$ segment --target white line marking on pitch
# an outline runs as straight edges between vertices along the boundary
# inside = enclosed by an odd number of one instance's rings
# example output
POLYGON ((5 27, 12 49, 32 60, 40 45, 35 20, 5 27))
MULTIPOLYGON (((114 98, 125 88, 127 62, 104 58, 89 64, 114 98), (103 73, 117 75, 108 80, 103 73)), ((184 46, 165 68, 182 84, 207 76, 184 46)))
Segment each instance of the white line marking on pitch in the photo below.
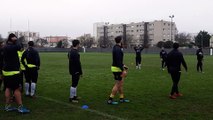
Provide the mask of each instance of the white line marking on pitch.
MULTIPOLYGON (((112 119, 123 120, 127 120, 116 116, 115 116, 105 113, 95 110, 91 109, 86 109, 86 111, 88 111, 92 113, 94 113, 98 115, 112 119)), ((81 107, 77 106, 64 102, 60 101, 50 98, 41 96, 36 96, 39 98, 41 98, 45 100, 57 103, 63 105, 68 106, 79 109, 83 109, 81 107)))

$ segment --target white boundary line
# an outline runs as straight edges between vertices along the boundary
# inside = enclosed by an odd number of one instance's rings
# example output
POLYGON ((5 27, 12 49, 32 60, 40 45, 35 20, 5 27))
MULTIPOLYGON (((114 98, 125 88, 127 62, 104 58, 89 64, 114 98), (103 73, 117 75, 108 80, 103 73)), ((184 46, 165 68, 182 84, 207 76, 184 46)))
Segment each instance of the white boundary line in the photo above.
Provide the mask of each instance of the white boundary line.
MULTIPOLYGON (((121 120, 128 120, 126 119, 115 116, 105 113, 95 110, 91 109, 86 109, 86 111, 88 111, 92 113, 94 113, 98 115, 112 119, 121 120)), ((75 105, 60 101, 50 98, 42 96, 36 96, 39 98, 49 101, 53 102, 66 106, 72 107, 78 109, 83 109, 80 107, 75 105)))

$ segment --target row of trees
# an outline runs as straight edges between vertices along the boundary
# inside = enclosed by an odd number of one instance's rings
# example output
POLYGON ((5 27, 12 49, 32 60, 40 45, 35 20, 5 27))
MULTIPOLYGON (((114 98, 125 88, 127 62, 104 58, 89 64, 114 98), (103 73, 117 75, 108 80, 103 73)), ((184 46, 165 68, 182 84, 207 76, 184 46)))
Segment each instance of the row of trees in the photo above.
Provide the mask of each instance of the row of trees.
MULTIPOLYGON (((180 33, 176 35, 175 36, 175 42, 177 42, 179 43, 181 47, 187 47, 192 48, 194 46, 209 47, 210 45, 210 40, 211 36, 208 32, 204 31, 200 31, 195 37, 192 37, 190 34, 186 33, 180 33)), ((108 37, 104 39, 104 37, 103 36, 98 39, 98 46, 103 48, 112 47, 112 46, 114 43, 113 37, 108 37)), ((173 44, 173 42, 171 41, 161 41, 157 44, 157 48, 158 47, 162 48, 160 47, 171 48, 173 44)), ((134 40, 133 36, 130 35, 126 35, 126 47, 132 47, 134 44, 134 40)), ((144 40, 144 36, 140 36, 139 40, 147 49, 150 46, 148 42, 144 40)))
POLYGON ((68 48, 69 44, 68 40, 66 39, 62 39, 64 40, 59 41, 56 46, 56 48, 68 48))
MULTIPOLYGON (((194 46, 206 47, 210 47, 210 43, 211 35, 206 31, 200 31, 193 39, 192 41, 192 36, 190 34, 184 33, 180 33, 175 36, 175 42, 178 42, 181 47, 187 47, 192 48, 194 46)), ((157 47, 162 48, 162 47, 167 48, 171 48, 173 43, 174 42, 169 41, 163 42, 165 41, 161 41, 157 43, 157 47)))
MULTIPOLYGON (((179 43, 181 47, 187 47, 191 48, 194 46, 210 47, 209 46, 209 44, 211 36, 208 32, 204 31, 200 31, 197 36, 194 37, 194 40, 192 40, 192 36, 190 34, 184 33, 180 33, 176 35, 175 36, 175 42, 177 42, 179 43)), ((97 44, 95 41, 94 37, 89 36, 89 37, 84 35, 78 38, 80 41, 82 46, 86 47, 87 48, 91 48, 95 43, 98 47, 105 48, 112 47, 114 44, 114 38, 113 36, 109 36, 105 38, 103 36, 98 39, 97 44)), ((173 42, 171 41, 160 41, 159 43, 158 41, 157 47, 162 48, 160 47, 171 48, 173 44, 173 42)), ((133 36, 129 35, 126 35, 126 42, 125 40, 126 45, 125 46, 129 48, 133 46, 134 44, 134 40, 133 36)), ((68 44, 67 40, 61 40, 63 41, 59 41, 57 45, 58 48, 65 48, 69 45, 68 44)), ((146 48, 150 46, 149 45, 148 42, 144 41, 144 36, 140 36, 139 40, 146 48)), ((42 40, 41 40, 37 43, 40 43, 41 46, 45 44, 46 43, 42 40)))
MULTIPOLYGON (((188 47, 190 48, 194 46, 208 47, 210 46, 210 42, 211 36, 207 31, 201 31, 194 37, 193 41, 191 35, 186 33, 180 33, 176 35, 175 36, 175 42, 177 42, 179 43, 181 47, 188 47)), ((105 48, 112 47, 114 44, 114 37, 112 36, 107 36, 105 39, 104 36, 100 37, 97 42, 95 42, 95 38, 90 36, 85 35, 78 38, 80 41, 82 46, 87 47, 85 48, 90 48, 94 45, 99 46, 97 47, 105 48)), ((160 48, 162 47, 167 48, 171 48, 173 43, 172 41, 159 41, 156 46, 160 48)), ((129 35, 126 35, 126 37, 125 46, 129 48, 133 46, 135 41, 134 40, 133 36, 129 35)), ((46 47, 44 46, 48 44, 48 42, 46 39, 38 38, 40 39, 36 39, 35 42, 36 46, 41 47, 46 47)), ((69 45, 69 41, 66 39, 62 39, 64 40, 59 41, 56 46, 58 48, 67 48, 69 45)), ((144 41, 144 36, 140 36, 139 40, 141 44, 142 44, 146 47, 149 47, 149 45, 147 41, 144 41)), ((27 43, 27 41, 24 36, 23 36, 18 39, 22 42, 22 43, 26 45, 27 43)), ((0 41, 1 39, 3 40, 0 35, 0 41)))

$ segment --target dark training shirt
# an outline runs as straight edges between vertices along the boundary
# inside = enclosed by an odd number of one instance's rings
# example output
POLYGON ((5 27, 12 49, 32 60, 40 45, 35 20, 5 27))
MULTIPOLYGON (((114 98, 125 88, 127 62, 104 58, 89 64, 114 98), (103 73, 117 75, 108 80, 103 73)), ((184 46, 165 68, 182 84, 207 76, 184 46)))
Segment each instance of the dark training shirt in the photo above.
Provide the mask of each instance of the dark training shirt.
POLYGON ((3 49, 3 70, 6 71, 19 71, 20 69, 20 65, 19 58, 17 52, 18 51, 21 49, 21 46, 17 44, 8 43, 3 49))
POLYGON ((38 66, 36 67, 40 67, 40 58, 37 50, 36 50, 32 47, 30 47, 26 50, 25 50, 22 56, 21 60, 23 65, 26 67, 25 58, 27 62, 27 64, 32 64, 38 66))
POLYGON ((196 53, 197 57, 197 60, 201 61, 201 59, 202 61, 204 56, 203 55, 203 51, 200 49, 198 49, 196 53))
POLYGON ((123 52, 121 48, 121 46, 117 45, 116 44, 113 48, 112 53, 112 57, 113 61, 112 66, 113 66, 120 68, 123 72, 123 56, 124 56, 123 52))
POLYGON ((136 53, 136 57, 141 57, 141 54, 144 48, 142 47, 135 47, 134 49, 136 53))
POLYGON ((167 52, 165 50, 161 50, 160 54, 160 58, 164 59, 164 61, 167 57, 167 52))
POLYGON ((167 56, 167 60, 166 61, 169 74, 170 73, 174 72, 178 72, 181 71, 181 63, 183 66, 186 70, 187 72, 187 66, 185 61, 181 52, 180 53, 177 49, 173 49, 167 56))
POLYGON ((3 48, 0 48, 0 70, 2 70, 3 66, 3 48))
POLYGON ((70 49, 72 50, 68 53, 69 65, 69 71, 71 75, 75 75, 78 74, 82 75, 83 73, 82 74, 82 69, 80 59, 80 54, 79 54, 77 49, 70 49))

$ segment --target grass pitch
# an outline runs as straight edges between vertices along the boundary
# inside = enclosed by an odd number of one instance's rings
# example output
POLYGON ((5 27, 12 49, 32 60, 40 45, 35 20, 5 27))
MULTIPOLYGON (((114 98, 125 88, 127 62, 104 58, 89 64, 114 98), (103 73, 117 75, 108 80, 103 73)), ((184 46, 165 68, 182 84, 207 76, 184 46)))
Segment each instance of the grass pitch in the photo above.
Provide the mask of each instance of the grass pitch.
MULTIPOLYGON (((126 104, 112 105, 107 105, 106 102, 111 91, 111 89, 114 83, 113 76, 110 70, 110 68, 112 61, 111 53, 81 53, 81 59, 83 70, 83 76, 80 81, 78 87, 78 95, 82 98, 79 104, 73 104, 68 102, 69 94, 69 89, 71 85, 71 78, 68 71, 68 64, 67 53, 41 53, 41 68, 39 72, 39 78, 37 88, 38 99, 32 99, 23 97, 24 105, 31 109, 31 114, 21 115, 15 112, 5 112, 0 109, 0 120, 27 120, 31 119, 36 120, 90 120, 106 120, 117 119, 140 120, 186 120, 208 120, 213 119, 213 71, 213 57, 209 56, 205 56, 204 65, 204 74, 196 72, 196 56, 184 56, 188 66, 188 74, 183 70, 179 86, 180 88, 180 92, 184 94, 184 96, 175 100, 172 100, 168 98, 171 89, 172 81, 166 70, 164 71, 160 70, 160 62, 159 55, 142 55, 142 70, 135 70, 135 54, 125 54, 124 62, 130 69, 124 85, 125 96, 132 101, 126 104), (86 110, 81 109, 81 105, 88 105, 90 109, 86 110)), ((1 91, 0 96, 0 107, 4 108, 4 95, 1 91)))

